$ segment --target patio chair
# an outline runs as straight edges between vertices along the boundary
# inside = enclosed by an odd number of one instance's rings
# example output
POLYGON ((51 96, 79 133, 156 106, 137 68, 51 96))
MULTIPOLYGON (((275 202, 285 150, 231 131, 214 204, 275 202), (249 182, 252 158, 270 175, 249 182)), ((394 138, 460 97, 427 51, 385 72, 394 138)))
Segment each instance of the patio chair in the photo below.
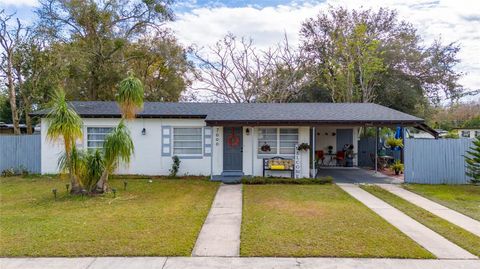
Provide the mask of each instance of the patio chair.
POLYGON ((337 151, 336 155, 334 157, 335 161, 336 159, 336 163, 337 165, 341 164, 339 165, 344 165, 345 159, 345 151, 337 151))
POLYGON ((315 150, 316 161, 317 159, 317 164, 318 166, 322 165, 323 167, 325 158, 324 151, 322 150, 317 150, 316 152, 315 150))

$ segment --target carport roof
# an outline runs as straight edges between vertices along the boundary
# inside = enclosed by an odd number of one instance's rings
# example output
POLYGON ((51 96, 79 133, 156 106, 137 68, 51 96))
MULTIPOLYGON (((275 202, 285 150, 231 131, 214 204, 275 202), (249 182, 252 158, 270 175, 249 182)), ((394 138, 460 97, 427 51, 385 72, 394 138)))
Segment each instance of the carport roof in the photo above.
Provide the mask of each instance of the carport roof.
MULTIPOLYGON (((141 118, 204 118, 208 125, 225 124, 286 124, 306 125, 310 124, 367 124, 378 125, 397 124, 412 125, 424 123, 423 119, 373 103, 240 103, 236 104, 224 103, 178 103, 156 102, 145 102, 143 110, 137 116, 141 118)), ((70 103, 80 116, 93 118, 120 117, 120 111, 116 103, 112 101, 75 101, 70 103)), ((45 116, 48 110, 43 110, 31 114, 38 116, 45 116)))

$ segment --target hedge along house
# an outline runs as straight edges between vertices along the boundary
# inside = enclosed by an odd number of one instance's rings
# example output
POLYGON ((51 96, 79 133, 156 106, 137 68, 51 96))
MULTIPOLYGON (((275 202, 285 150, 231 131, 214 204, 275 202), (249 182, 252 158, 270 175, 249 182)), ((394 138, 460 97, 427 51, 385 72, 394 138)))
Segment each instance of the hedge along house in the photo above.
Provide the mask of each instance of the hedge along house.
MULTIPOLYGON (((237 104, 215 103, 176 103, 146 102, 143 109, 134 120, 128 122, 135 148, 135 153, 129 166, 122 166, 116 173, 121 174, 168 175, 172 164, 172 156, 178 156, 181 161, 179 175, 201 175, 210 176, 214 180, 236 180, 242 176, 261 176, 264 171, 264 159, 275 157, 290 159, 296 158, 295 177, 311 177, 315 175, 312 151, 297 151, 295 145, 306 143, 317 151, 327 152, 330 145, 333 153, 342 150, 345 144, 352 144, 355 153, 361 127, 372 126, 412 126, 430 131, 422 119, 379 105, 368 103, 247 103, 237 104), (262 150, 267 143, 269 151, 262 150)), ((101 148, 106 135, 118 124, 121 114, 115 102, 93 101, 95 102, 71 102, 72 106, 83 119, 83 139, 76 142, 79 148, 90 149, 101 148)), ((44 111, 32 114, 41 117, 41 170, 43 174, 58 172, 57 161, 63 149, 62 144, 52 142, 47 139, 48 120, 44 111)), ((278 176, 291 176, 287 171, 267 171, 267 175, 278 176)), ((354 153, 353 165, 357 165, 357 157, 354 153)))

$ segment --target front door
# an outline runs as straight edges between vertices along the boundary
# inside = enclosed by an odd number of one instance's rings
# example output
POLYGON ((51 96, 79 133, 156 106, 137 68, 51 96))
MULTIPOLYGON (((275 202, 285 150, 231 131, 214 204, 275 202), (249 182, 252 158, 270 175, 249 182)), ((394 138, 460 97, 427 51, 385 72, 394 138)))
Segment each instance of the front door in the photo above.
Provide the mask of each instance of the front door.
POLYGON ((243 171, 242 167, 243 155, 242 157, 243 149, 243 141, 242 137, 243 137, 242 127, 224 127, 224 132, 223 139, 224 143, 223 152, 223 171, 243 171))
POLYGON ((343 148, 347 145, 353 144, 353 129, 337 129, 336 132, 336 137, 337 151, 340 151, 346 148, 343 148))

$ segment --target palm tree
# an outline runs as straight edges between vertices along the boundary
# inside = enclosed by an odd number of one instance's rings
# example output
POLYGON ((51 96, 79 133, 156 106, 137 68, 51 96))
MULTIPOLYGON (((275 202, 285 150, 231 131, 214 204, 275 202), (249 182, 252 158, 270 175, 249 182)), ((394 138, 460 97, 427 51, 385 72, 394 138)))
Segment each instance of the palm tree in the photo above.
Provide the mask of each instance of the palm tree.
POLYGON ((118 92, 116 96, 116 101, 118 102, 123 118, 127 119, 131 119, 135 118, 136 113, 142 109, 143 105, 144 90, 142 82, 137 78, 136 79, 131 73, 128 77, 121 81, 118 88, 118 92))
POLYGON ((75 174, 71 155, 72 149, 75 145, 76 140, 82 137, 82 121, 80 117, 68 104, 65 97, 65 92, 62 90, 58 90, 53 99, 51 109, 47 116, 49 123, 47 132, 47 136, 50 140, 55 141, 63 138, 66 159, 64 163, 68 164, 68 171, 71 184, 71 193, 76 194, 81 193, 81 186, 79 180, 75 174))
POLYGON ((128 164, 131 156, 134 152, 134 147, 133 142, 130 136, 130 131, 126 126, 124 120, 121 120, 117 127, 109 134, 106 136, 103 147, 104 155, 104 169, 102 175, 97 183, 96 187, 95 192, 100 193, 106 192, 108 189, 108 176, 119 166, 120 162, 128 164))

